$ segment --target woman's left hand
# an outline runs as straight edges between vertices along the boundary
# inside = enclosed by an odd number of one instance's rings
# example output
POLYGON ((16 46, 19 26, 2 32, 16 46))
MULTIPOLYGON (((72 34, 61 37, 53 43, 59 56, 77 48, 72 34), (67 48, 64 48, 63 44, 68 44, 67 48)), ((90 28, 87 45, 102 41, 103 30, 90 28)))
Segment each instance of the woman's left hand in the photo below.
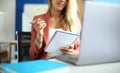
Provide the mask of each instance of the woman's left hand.
POLYGON ((63 47, 61 50, 61 51, 63 54, 74 55, 74 47, 72 45, 68 45, 68 47, 63 47))

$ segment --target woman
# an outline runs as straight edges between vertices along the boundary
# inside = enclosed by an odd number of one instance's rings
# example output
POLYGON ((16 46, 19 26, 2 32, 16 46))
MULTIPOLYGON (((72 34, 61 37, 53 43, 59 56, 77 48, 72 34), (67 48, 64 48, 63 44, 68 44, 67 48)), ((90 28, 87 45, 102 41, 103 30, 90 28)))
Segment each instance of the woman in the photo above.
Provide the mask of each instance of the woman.
MULTIPOLYGON (((78 16, 77 4, 76 0, 48 0, 49 6, 47 13, 41 15, 35 16, 32 22, 32 29, 31 34, 32 34, 30 50, 29 52, 30 54, 30 58, 31 60, 40 59, 46 59, 49 55, 49 53, 45 52, 44 49, 46 45, 47 45, 55 30, 61 30, 68 31, 80 34, 80 24, 81 26, 78 16)), ((79 53, 80 41, 79 37, 75 42, 75 43, 69 46, 69 49, 64 47, 62 49, 61 47, 61 52, 64 54, 74 55, 78 55, 79 53)))

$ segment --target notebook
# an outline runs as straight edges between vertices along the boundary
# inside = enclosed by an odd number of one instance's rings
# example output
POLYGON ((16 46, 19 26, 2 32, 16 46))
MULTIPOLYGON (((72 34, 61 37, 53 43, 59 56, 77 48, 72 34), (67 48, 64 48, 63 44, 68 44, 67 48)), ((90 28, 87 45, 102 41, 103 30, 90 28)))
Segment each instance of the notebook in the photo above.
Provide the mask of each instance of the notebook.
POLYGON ((8 64, 1 64, 0 67, 0 73, 67 73, 67 72, 69 68, 66 64, 64 64, 56 62, 45 60, 36 60, 34 61, 23 62, 8 64))
POLYGON ((76 40, 79 35, 71 32, 66 31, 56 30, 53 36, 48 44, 45 48, 45 51, 51 53, 55 53, 62 54, 60 50, 62 47, 66 47, 70 44, 73 44, 75 40, 76 40))
POLYGON ((105 3, 99 2, 94 2, 86 1, 85 4, 83 15, 83 21, 81 34, 80 38, 80 54, 76 57, 77 56, 64 55, 60 55, 55 57, 55 58, 65 62, 80 66, 87 65, 101 64, 106 63, 116 62, 120 62, 120 19, 120 5, 114 4, 105 3))

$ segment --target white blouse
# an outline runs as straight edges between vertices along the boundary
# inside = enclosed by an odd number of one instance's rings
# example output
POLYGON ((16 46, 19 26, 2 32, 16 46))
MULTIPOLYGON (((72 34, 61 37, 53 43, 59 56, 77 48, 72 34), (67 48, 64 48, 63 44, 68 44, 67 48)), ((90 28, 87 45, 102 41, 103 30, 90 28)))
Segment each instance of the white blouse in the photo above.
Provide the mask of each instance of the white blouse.
POLYGON ((63 31, 63 29, 58 29, 50 28, 49 31, 49 39, 51 39, 54 34, 56 30, 63 31))

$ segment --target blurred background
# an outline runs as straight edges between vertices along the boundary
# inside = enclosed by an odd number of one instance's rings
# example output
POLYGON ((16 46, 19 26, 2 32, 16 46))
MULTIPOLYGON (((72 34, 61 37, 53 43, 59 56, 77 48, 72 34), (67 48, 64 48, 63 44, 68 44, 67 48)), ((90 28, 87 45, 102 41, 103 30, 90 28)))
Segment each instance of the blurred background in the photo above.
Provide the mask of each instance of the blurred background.
MULTIPOLYGON (((4 52, 6 55, 7 56, 3 56, 3 57, 10 56, 6 59, 9 60, 11 61, 9 62, 18 62, 18 57, 19 59, 18 52, 18 46, 19 48, 18 41, 18 32, 30 32, 31 28, 31 24, 30 23, 32 20, 34 15, 36 15, 41 14, 46 12, 48 7, 48 0, 0 0, 0 50, 7 50, 9 52, 4 52)), ((83 3, 88 0, 85 0, 78 0, 79 13, 80 21, 82 22, 83 17, 82 17, 85 4, 83 3)), ((120 0, 89 0, 90 1, 96 2, 94 1, 105 3, 116 4, 120 4, 120 0)), ((1 58, 2 58, 3 52, 1 51, 0 52, 0 56, 1 56, 0 58, 1 58)), ((4 60, 3 62, 8 62, 4 60)), ((3 61, 0 62, 1 63, 3 61)), ((1 59, 0 60, 3 60, 1 59)))

